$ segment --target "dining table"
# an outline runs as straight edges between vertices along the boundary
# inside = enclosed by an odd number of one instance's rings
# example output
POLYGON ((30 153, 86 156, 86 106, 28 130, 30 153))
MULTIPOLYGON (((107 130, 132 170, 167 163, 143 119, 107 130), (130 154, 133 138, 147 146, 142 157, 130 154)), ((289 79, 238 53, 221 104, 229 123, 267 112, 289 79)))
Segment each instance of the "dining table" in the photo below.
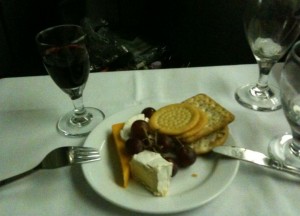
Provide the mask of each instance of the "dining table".
MULTIPOLYGON (((11 183, 0 186, 0 215, 31 215, 86 215, 90 216, 109 215, 151 215, 155 214, 194 215, 299 215, 300 207, 298 200, 300 196, 300 177, 269 169, 244 162, 235 162, 236 170, 228 181, 223 188, 203 202, 197 203, 197 194, 181 203, 184 207, 189 201, 195 204, 186 208, 176 208, 172 203, 172 192, 165 197, 154 197, 149 192, 150 202, 154 203, 151 211, 141 211, 138 200, 144 197, 137 198, 136 207, 125 208, 128 200, 125 195, 122 203, 113 202, 113 197, 121 196, 114 190, 108 195, 101 194, 101 184, 107 180, 106 173, 95 170, 100 178, 95 181, 100 183, 98 188, 91 184, 91 176, 87 176, 86 167, 96 165, 107 165, 107 161, 100 160, 89 164, 70 166, 48 170, 40 170, 11 183), (169 200, 165 205, 165 211, 156 211, 156 203, 163 203, 165 198, 169 200)), ((103 72, 96 72, 90 73, 83 95, 85 106, 96 107, 102 110, 105 114, 105 119, 98 127, 126 110, 158 103, 164 104, 179 103, 195 95, 202 93, 208 95, 225 108, 234 114, 235 120, 229 125, 231 140, 227 145, 234 145, 268 154, 268 143, 277 136, 290 132, 290 128, 281 109, 269 112, 254 111, 242 106, 235 100, 234 93, 237 88, 245 84, 257 81, 258 77, 258 67, 255 63, 234 65, 139 70, 103 72)), ((72 103, 68 96, 59 89, 48 74, 39 76, 0 78, 0 181, 4 179, 27 170, 38 164, 48 152, 58 147, 65 146, 85 146, 91 134, 86 137, 67 137, 59 134, 55 126, 60 116, 72 109, 72 103)), ((277 89, 283 64, 278 62, 274 67, 269 77, 269 83, 277 89)), ((203 196, 224 180, 220 177, 208 190, 201 190, 202 184, 191 190, 203 196)), ((106 191, 118 187, 114 181, 106 182, 106 191)), ((219 157, 220 163, 229 159, 219 157)), ((127 190, 121 187, 116 190, 127 190)), ((185 181, 179 183, 184 185, 185 181)))

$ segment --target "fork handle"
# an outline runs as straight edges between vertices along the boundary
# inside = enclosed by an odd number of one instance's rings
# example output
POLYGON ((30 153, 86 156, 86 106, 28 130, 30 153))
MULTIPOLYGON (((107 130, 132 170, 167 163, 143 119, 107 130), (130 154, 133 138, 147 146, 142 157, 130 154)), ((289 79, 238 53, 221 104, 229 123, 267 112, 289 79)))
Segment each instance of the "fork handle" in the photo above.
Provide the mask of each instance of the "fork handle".
POLYGON ((38 170, 39 170, 40 165, 37 166, 29 170, 24 172, 8 178, 6 179, 1 180, 0 183, 0 187, 15 181, 31 174, 37 171, 38 170))

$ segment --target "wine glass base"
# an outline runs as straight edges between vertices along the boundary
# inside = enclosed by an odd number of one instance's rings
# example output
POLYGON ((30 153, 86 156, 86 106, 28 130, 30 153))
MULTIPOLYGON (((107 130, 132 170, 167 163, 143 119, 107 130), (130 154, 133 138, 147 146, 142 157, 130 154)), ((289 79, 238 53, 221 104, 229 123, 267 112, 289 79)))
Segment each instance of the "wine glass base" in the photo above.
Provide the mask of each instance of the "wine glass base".
POLYGON ((290 145, 292 141, 292 135, 288 134, 284 134, 283 136, 279 137, 277 137, 271 141, 268 147, 268 151, 269 155, 271 158, 284 164, 287 165, 295 167, 300 168, 300 157, 294 154, 293 153, 290 147, 290 145))
POLYGON ((269 87, 266 92, 264 92, 256 91, 256 84, 248 84, 237 89, 235 93, 235 99, 236 99, 238 103, 247 108, 258 111, 274 111, 279 109, 283 106, 281 106, 280 97, 280 93, 279 89, 269 87))
POLYGON ((84 136, 88 135, 97 125, 103 121, 105 117, 104 113, 100 110, 95 108, 89 107, 84 108, 86 109, 88 120, 83 124, 74 124, 71 119, 72 119, 74 115, 74 111, 71 111, 66 114, 60 118, 57 124, 57 128, 60 133, 66 136, 74 136, 72 137, 84 136))

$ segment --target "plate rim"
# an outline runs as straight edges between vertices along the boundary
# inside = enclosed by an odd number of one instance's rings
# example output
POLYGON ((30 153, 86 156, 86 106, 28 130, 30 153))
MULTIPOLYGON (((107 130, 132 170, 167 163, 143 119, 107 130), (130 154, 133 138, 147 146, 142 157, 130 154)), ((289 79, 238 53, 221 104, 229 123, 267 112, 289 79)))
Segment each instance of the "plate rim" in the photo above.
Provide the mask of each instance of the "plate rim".
MULTIPOLYGON (((88 183, 93 189, 96 193, 111 203, 124 209, 142 213, 160 214, 175 213, 181 212, 193 209, 201 206, 209 202, 218 196, 225 191, 232 182, 236 175, 238 171, 239 167, 239 160, 231 160, 231 175, 227 175, 227 182, 223 184, 220 188, 206 199, 201 202, 189 202, 188 205, 184 205, 176 206, 176 208, 170 209, 167 207, 164 209, 159 209, 155 208, 149 209, 142 209, 135 206, 128 205, 128 203, 124 204, 121 203, 112 196, 109 197, 104 195, 102 190, 97 187, 92 179, 89 169, 93 169, 90 167, 96 166, 95 163, 86 164, 82 164, 82 169, 84 176, 88 183)), ((103 130, 113 123, 118 123, 117 119, 122 118, 122 115, 128 115, 133 114, 140 111, 144 108, 149 106, 148 104, 140 104, 138 105, 132 106, 125 109, 112 115, 107 118, 96 127, 88 136, 84 142, 83 146, 91 146, 92 140, 96 133, 103 128, 103 130)), ((153 197, 161 202, 165 200, 169 201, 173 196, 160 197, 156 197, 149 193, 150 200, 153 197)), ((101 148, 107 143, 107 135, 105 131, 102 131, 104 137, 102 143, 98 143, 101 148)), ((155 107, 155 108, 160 107, 167 103, 156 103, 152 102, 150 106, 155 107)), ((118 185, 114 180, 115 186, 123 190, 127 190, 118 185)), ((235 142, 233 137, 230 135, 231 139, 235 142)), ((101 159, 98 163, 104 163, 101 159)), ((100 137, 100 132, 97 136, 100 137)), ((125 117, 129 118, 130 116, 125 117)), ((94 147, 92 143, 93 148, 94 147)))

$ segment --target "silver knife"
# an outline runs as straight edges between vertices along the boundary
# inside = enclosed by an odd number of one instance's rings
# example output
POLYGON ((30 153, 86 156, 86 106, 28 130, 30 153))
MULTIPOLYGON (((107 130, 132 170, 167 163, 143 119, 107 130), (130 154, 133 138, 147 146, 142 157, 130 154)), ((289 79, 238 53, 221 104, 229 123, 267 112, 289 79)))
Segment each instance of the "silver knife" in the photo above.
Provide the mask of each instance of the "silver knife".
POLYGON ((286 165, 280 162, 268 157, 262 153, 243 148, 232 146, 221 146, 213 148, 213 152, 233 158, 248 162, 249 162, 262 166, 280 171, 281 171, 300 176, 300 169, 292 166, 286 165))

